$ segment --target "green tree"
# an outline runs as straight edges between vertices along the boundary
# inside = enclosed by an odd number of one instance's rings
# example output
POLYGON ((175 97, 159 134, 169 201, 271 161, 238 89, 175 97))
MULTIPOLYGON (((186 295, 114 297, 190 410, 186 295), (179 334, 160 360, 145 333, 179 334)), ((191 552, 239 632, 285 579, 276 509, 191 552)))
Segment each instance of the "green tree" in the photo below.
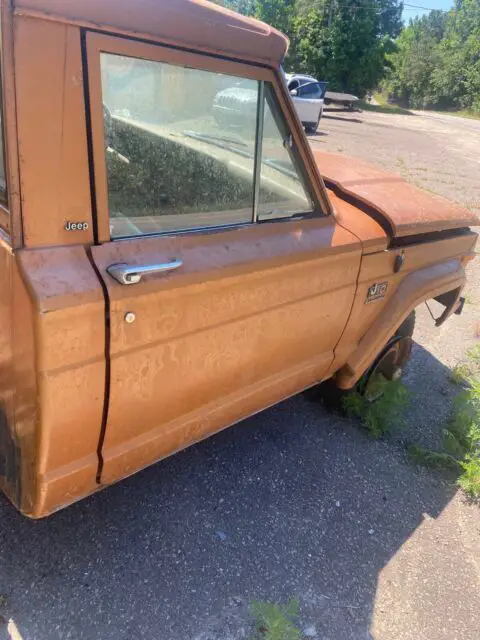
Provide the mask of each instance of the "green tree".
POLYGON ((329 82, 329 88, 354 92, 362 96, 369 89, 375 88, 386 72, 386 55, 392 48, 392 38, 400 32, 401 5, 394 0, 378 0, 374 3, 361 3, 357 0, 330 0, 329 4, 316 3, 310 11, 300 10, 293 24, 293 42, 291 60, 296 70, 310 73, 329 82))
POLYGON ((216 0, 221 4, 258 18, 284 32, 290 38, 290 49, 285 64, 286 70, 307 73, 329 82, 330 88, 354 92, 361 96, 368 90, 375 88, 388 70, 386 56, 393 49, 392 40, 400 33, 402 5, 400 0, 216 0))
POLYGON ((256 0, 210 0, 215 3, 248 16, 254 16, 255 10, 256 0))
POLYGON ((470 108, 480 111, 480 0, 457 0, 453 11, 449 13, 444 37, 439 48, 442 58, 442 65, 433 72, 432 84, 437 87, 442 96, 447 98, 454 106, 470 108))
POLYGON ((390 91, 401 104, 418 108, 423 108, 439 100, 439 93, 432 83, 432 75, 434 71, 441 63, 441 57, 439 45, 445 30, 445 21, 443 12, 432 11, 429 15, 414 19, 407 28, 402 31, 396 42, 395 50, 388 58, 392 71, 389 78, 388 87, 390 91))
POLYGON ((232 8, 240 13, 245 15, 252 16, 255 14, 255 10, 256 0, 230 0, 230 3, 234 5, 232 8))
POLYGON ((288 36, 292 37, 292 26, 296 13, 296 0, 255 0, 255 17, 273 26, 288 36))
POLYGON ((456 0, 454 9, 449 12, 432 11, 427 15, 414 20, 402 31, 395 44, 395 50, 389 57, 390 72, 384 86, 391 96, 405 105, 420 108, 432 107, 455 108, 464 108, 480 111, 480 0, 456 0))

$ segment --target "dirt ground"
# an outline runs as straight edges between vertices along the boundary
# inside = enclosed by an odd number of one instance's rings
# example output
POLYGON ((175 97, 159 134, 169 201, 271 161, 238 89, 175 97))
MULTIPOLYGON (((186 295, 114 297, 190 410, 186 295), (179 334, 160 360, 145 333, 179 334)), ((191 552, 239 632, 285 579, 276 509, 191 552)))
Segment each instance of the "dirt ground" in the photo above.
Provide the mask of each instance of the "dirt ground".
MULTIPOLYGON (((458 493, 436 519, 427 516, 422 524, 380 573, 371 629, 374 640, 431 640, 439 638, 465 640, 480 639, 480 508, 469 504, 458 493)), ((316 135, 310 137, 312 146, 328 151, 357 157, 399 174, 417 186, 455 201, 480 215, 480 122, 442 114, 417 112, 407 115, 361 112, 350 113, 332 110, 327 111, 316 135)), ((441 426, 448 418, 452 389, 445 377, 446 370, 434 372, 428 367, 426 353, 448 368, 455 366, 480 339, 480 258, 469 266, 466 294, 468 302, 462 317, 456 317, 439 329, 434 328, 426 307, 417 310, 416 350, 405 380, 410 390, 430 388, 421 398, 422 411, 413 411, 401 436, 403 440, 421 442, 425 447, 441 448, 441 426)))
POLYGON ((371 112, 351 112, 327 110, 316 135, 310 137, 312 144, 325 150, 359 157, 400 174, 414 184, 462 204, 475 211, 480 213, 480 120, 472 120, 436 113, 411 112, 412 116, 371 112))
MULTIPOLYGON (((478 340, 480 319, 480 265, 478 260, 471 266, 466 312, 436 330, 424 306, 419 310, 414 353, 404 379, 413 396, 405 428, 386 440, 371 440, 355 421, 328 412, 301 394, 43 521, 28 522, 0 496, 0 637, 29 640, 126 640, 146 638, 153 640, 246 640, 251 638, 250 603, 254 600, 287 602, 292 597, 299 598, 302 639, 331 640, 480 640, 480 508, 468 502, 449 477, 413 465, 406 454, 406 443, 415 442, 437 447, 457 389, 449 380, 449 371, 478 340)), ((327 112, 312 143, 322 148, 367 159, 404 175, 407 179, 479 211, 480 198, 480 122, 441 116, 327 112)))

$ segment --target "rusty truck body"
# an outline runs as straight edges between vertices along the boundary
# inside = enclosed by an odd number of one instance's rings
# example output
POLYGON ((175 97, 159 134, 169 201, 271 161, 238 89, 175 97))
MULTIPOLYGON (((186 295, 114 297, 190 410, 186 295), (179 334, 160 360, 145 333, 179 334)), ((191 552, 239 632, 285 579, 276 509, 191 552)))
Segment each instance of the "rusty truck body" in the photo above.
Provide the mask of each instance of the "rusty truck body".
POLYGON ((374 368, 382 367, 386 376, 398 376, 410 350, 412 312, 421 302, 434 297, 444 305, 439 324, 458 308, 467 263, 474 256, 476 216, 464 208, 421 191, 396 177, 347 157, 312 152, 285 85, 281 65, 288 46, 286 37, 268 26, 201 0, 3 0, 1 4, 2 157, 0 181, 0 409, 0 486, 14 505, 27 515, 38 519, 294 394, 329 380, 336 389, 351 390, 374 368), (248 96, 243 109, 237 95, 248 96))

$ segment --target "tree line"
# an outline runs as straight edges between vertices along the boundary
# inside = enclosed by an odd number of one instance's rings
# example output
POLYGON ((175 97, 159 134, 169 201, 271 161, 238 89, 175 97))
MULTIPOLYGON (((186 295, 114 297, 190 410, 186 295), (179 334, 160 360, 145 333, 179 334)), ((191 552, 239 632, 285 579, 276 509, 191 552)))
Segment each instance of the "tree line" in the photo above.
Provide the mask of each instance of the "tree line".
POLYGON ((290 40, 290 49, 284 66, 287 70, 314 75, 317 79, 329 81, 329 89, 352 92, 362 97, 369 91, 381 88, 388 93, 390 99, 407 107, 422 108, 434 107, 447 108, 464 108, 480 111, 480 0, 455 0, 454 8, 450 12, 435 11, 402 25, 402 0, 215 0, 219 4, 267 22, 286 34, 290 40))
POLYGON ((404 106, 418 108, 463 108, 480 112, 480 0, 456 0, 454 7, 450 12, 432 11, 427 15, 417 18, 404 28, 395 42, 395 50, 387 57, 388 69, 383 86, 392 98, 404 106))
POLYGON ((378 85, 385 73, 385 56, 392 51, 393 38, 401 32, 401 16, 402 6, 398 0, 220 0, 218 3, 271 24, 289 37, 290 43, 289 53, 284 65, 287 71, 312 74, 319 80, 329 81, 329 89, 352 92, 362 97, 367 90, 378 85))

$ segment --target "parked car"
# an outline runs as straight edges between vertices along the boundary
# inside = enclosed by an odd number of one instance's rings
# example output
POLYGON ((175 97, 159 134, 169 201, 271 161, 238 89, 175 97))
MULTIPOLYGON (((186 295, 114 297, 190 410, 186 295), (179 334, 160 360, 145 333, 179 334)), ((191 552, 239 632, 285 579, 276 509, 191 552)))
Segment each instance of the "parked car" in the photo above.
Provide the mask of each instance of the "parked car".
POLYGON ((247 83, 241 81, 235 86, 226 88, 218 92, 215 96, 213 104, 213 111, 216 121, 221 125, 226 125, 232 127, 240 127, 250 122, 252 117, 256 117, 257 105, 258 100, 256 88, 247 83))
MULTIPOLYGON (((316 132, 322 116, 324 103, 323 97, 327 86, 327 82, 319 82, 309 76, 292 75, 292 76, 285 75, 286 81, 298 115, 307 133, 312 134, 316 132)), ((257 95, 255 89, 243 81, 239 81, 236 86, 223 89, 216 94, 213 105, 214 115, 218 122, 224 122, 229 121, 231 126, 242 126, 246 119, 250 118, 252 112, 256 113, 257 95)))
POLYGON ((352 94, 344 93, 340 92, 326 91, 324 102, 326 107, 332 104, 341 106, 351 111, 355 109, 355 103, 358 102, 359 98, 352 94))
POLYGON ((468 228, 480 224, 474 213, 352 158, 311 150, 296 114, 280 69, 288 40, 274 29, 211 4, 182 0, 12 0, 1 4, 1 77, 3 101, 0 134, 5 182, 0 184, 0 488, 24 514, 37 519, 95 492, 288 397, 319 384, 329 393, 361 393, 373 403, 383 380, 397 379, 410 355, 415 307, 434 297, 444 309, 435 322, 439 325, 460 308, 466 265, 473 258, 477 235, 468 228), (218 120, 212 116, 212 103, 220 90, 237 89, 240 79, 251 96, 218 120), (242 127, 231 126, 243 104, 242 127), (199 100, 191 86, 204 88, 199 100))
POLYGON ((287 86, 294 103, 300 119, 305 128, 306 132, 312 134, 316 132, 323 113, 325 92, 326 92, 328 82, 320 82, 311 76, 296 74, 286 74, 286 78, 287 86))

